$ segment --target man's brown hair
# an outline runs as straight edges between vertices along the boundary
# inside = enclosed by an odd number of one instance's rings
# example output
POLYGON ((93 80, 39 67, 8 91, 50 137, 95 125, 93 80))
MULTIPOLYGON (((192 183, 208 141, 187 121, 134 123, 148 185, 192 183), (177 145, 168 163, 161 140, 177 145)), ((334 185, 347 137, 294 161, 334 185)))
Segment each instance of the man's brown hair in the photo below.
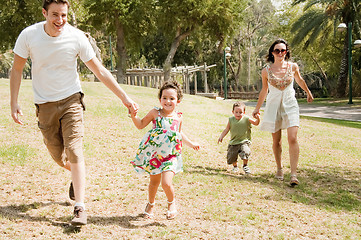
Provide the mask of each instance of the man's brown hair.
POLYGON ((69 10, 70 4, 68 0, 43 0, 43 6, 42 6, 47 12, 48 10, 49 5, 53 3, 60 4, 66 4, 68 7, 69 10))

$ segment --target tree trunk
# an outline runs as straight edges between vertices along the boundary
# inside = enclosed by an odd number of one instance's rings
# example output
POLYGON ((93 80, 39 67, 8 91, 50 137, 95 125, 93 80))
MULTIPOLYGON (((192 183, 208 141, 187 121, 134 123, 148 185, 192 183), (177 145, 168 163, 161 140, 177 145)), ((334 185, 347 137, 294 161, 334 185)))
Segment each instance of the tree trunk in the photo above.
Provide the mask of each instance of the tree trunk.
POLYGON ((236 71, 235 78, 237 87, 237 91, 238 91, 240 86, 241 86, 240 79, 240 75, 242 67, 242 54, 240 44, 240 42, 237 47, 238 47, 238 60, 239 58, 238 64, 237 73, 236 71))
POLYGON ((89 41, 93 49, 96 54, 96 56, 100 62, 104 62, 102 60, 101 54, 101 51, 98 47, 96 41, 90 34, 91 33, 86 32, 85 34, 89 41))
POLYGON ((320 65, 317 60, 313 55, 313 54, 308 51, 307 51, 310 55, 312 59, 320 70, 325 80, 325 83, 327 86, 328 89, 330 87, 329 84, 328 78, 325 71, 323 69, 320 65))
POLYGON ((125 41, 124 27, 122 23, 120 22, 118 17, 116 15, 115 19, 116 33, 117 37, 116 44, 116 49, 119 57, 116 61, 116 66, 117 74, 116 72, 117 78, 117 82, 120 83, 126 83, 126 68, 127 54, 126 50, 125 41))
POLYGON ((337 90, 337 97, 345 97, 346 95, 347 82, 348 72, 348 40, 346 36, 344 43, 343 52, 340 66, 340 70, 338 79, 337 90))
POLYGON ((247 91, 249 91, 249 88, 251 80, 251 59, 252 43, 252 39, 248 39, 250 40, 249 43, 249 48, 247 52, 247 91))
POLYGON ((178 29, 176 36, 171 45, 171 47, 163 66, 164 76, 164 81, 168 81, 170 78, 171 70, 172 66, 172 62, 178 47, 179 47, 180 42, 190 35, 191 31, 192 30, 182 33, 180 33, 180 29, 178 29))

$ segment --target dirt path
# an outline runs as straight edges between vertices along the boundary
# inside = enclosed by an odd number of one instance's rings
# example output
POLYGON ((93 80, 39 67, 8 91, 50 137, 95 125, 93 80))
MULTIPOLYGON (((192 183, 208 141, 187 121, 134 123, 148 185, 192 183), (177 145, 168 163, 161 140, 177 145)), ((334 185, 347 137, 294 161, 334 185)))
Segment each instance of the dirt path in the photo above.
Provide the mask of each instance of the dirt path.
MULTIPOLYGON (((325 118, 336 119, 341 120, 356 121, 361 122, 361 107, 341 106, 325 106, 314 104, 301 104, 299 105, 300 109, 300 114, 301 116, 305 116, 325 118)), ((255 107, 256 103, 257 102, 246 102, 244 103, 248 106, 255 107)), ((260 109, 263 109, 264 105, 263 107, 260 109)))

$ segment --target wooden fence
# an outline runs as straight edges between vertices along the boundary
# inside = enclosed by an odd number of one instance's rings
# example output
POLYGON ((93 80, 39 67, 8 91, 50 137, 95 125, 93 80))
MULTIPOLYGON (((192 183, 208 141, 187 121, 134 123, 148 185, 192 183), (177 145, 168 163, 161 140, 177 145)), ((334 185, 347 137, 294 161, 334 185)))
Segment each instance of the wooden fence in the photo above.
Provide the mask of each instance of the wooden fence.
MULTIPOLYGON (((131 69, 126 69, 126 84, 133 85, 157 88, 163 83, 164 79, 164 74, 163 69, 151 68, 135 68, 131 69)), ((196 72, 201 72, 203 77, 204 93, 208 93, 209 91, 207 79, 207 73, 211 68, 216 66, 216 64, 208 66, 205 64, 201 66, 178 66, 171 69, 171 78, 175 79, 181 76, 183 84, 183 89, 185 93, 190 94, 190 86, 193 79, 193 81, 195 94, 198 94, 197 89, 196 72)))
MULTIPOLYGON (((209 89, 207 79, 207 72, 209 72, 211 68, 216 66, 216 64, 211 65, 207 66, 206 64, 199 66, 179 66, 171 68, 171 79, 182 79, 183 91, 188 94, 192 93, 191 92, 191 86, 193 83, 194 94, 211 98, 215 99, 218 95, 223 96, 224 95, 222 87, 220 93, 209 93, 209 89), (204 92, 198 92, 197 79, 197 72, 201 72, 204 86, 203 85, 204 92)), ((159 88, 164 81, 164 74, 163 69, 153 68, 133 68, 126 70, 126 77, 125 84, 132 85, 150 87, 155 88, 159 88)), ((227 98, 232 99, 257 99, 260 92, 256 90, 254 86, 248 91, 244 91, 243 88, 238 91, 234 91, 229 85, 229 88, 227 98)), ((296 95, 300 95, 303 93, 299 93, 296 95)))

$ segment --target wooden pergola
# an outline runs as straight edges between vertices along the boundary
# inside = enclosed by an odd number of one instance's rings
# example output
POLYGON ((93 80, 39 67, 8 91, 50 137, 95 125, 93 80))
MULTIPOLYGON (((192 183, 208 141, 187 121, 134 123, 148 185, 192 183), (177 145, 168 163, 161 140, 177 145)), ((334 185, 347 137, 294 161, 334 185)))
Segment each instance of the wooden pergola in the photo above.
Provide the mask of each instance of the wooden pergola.
MULTIPOLYGON (((133 85, 157 88, 161 85, 164 80, 164 74, 163 69, 153 68, 133 68, 126 70, 126 84, 133 85)), ((208 66, 206 64, 199 66, 176 66, 171 69, 171 78, 176 80, 177 76, 182 76, 183 87, 184 93, 190 94, 190 83, 193 78, 195 94, 198 94, 197 89, 196 72, 202 72, 204 88, 204 93, 208 93, 209 91, 207 80, 207 73, 211 68, 216 66, 216 64, 208 66)))

